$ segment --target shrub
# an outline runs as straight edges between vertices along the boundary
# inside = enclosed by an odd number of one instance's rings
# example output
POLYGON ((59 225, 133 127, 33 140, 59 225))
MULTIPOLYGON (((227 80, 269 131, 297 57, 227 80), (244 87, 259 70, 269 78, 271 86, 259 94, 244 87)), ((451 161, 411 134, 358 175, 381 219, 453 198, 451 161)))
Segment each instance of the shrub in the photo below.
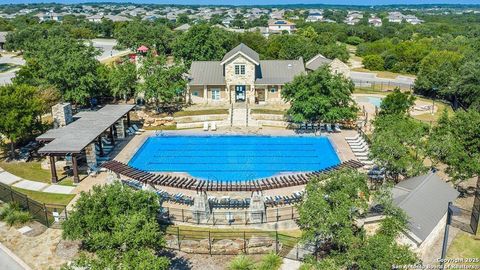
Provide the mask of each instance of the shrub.
POLYGON ((263 257, 260 263, 257 268, 257 270, 275 270, 279 269, 282 263, 282 258, 276 254, 274 253, 269 253, 263 257))
POLYGON ((385 63, 383 59, 380 55, 368 55, 364 57, 362 62, 364 66, 366 69, 375 70, 380 70, 378 71, 384 70, 384 65, 385 63))
POLYGON ((364 42, 365 41, 361 38, 356 36, 351 36, 347 38, 346 43, 352 45, 357 45, 364 42))
POLYGON ((252 260, 248 257, 242 254, 235 257, 230 263, 228 267, 228 269, 233 270, 253 270, 254 268, 254 264, 252 260))
POLYGON ((26 223, 32 220, 32 218, 31 214, 27 212, 22 210, 20 206, 16 203, 9 203, 4 206, 0 211, 0 220, 4 221, 5 222, 10 226, 17 225, 21 225, 26 223))

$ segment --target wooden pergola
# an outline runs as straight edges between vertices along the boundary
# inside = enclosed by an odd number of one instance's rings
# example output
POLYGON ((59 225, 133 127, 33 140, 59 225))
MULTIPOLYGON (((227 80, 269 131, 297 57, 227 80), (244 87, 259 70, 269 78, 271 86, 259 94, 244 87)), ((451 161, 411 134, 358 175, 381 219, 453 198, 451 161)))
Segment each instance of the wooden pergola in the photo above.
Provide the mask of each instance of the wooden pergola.
MULTIPOLYGON (((47 143, 44 147, 38 150, 38 153, 49 157, 51 172, 51 179, 52 183, 58 182, 58 177, 55 164, 55 157, 71 157, 72 161, 73 177, 75 183, 79 183, 78 162, 77 158, 84 153, 85 148, 93 143, 100 142, 98 145, 100 154, 103 153, 101 138, 104 133, 108 131, 108 136, 113 143, 115 139, 114 132, 114 125, 122 119, 126 117, 126 126, 130 128, 130 111, 134 109, 134 105, 107 105, 97 111, 91 111, 81 112, 73 116, 76 120, 66 126, 59 128, 50 130, 36 138, 37 141, 47 143)), ((122 131, 125 132, 126 128, 122 131)))

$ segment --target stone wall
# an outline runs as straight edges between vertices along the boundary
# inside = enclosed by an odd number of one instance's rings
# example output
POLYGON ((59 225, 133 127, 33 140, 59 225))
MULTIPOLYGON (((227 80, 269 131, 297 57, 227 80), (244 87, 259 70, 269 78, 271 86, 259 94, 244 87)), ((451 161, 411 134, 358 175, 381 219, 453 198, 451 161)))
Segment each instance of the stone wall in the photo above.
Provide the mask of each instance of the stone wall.
POLYGON ((54 128, 57 128, 65 126, 72 122, 73 122, 73 116, 72 107, 70 103, 61 103, 54 105, 52 108, 52 113, 54 125, 54 128))
POLYGON ((339 60, 340 59, 335 58, 330 64, 330 69, 332 73, 337 74, 341 74, 346 78, 350 78, 350 69, 346 64, 339 60))
POLYGON ((227 85, 253 85, 255 81, 255 64, 251 62, 243 56, 240 55, 225 64, 225 80, 227 85), (245 65, 245 75, 235 74, 235 65, 239 65, 237 64, 245 65))

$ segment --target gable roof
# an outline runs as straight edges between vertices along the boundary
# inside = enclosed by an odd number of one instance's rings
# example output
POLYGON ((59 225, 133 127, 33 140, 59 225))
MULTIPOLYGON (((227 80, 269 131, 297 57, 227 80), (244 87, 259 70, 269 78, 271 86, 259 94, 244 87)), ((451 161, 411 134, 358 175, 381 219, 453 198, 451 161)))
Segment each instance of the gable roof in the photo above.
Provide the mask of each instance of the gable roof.
POLYGON ((242 43, 240 43, 240 44, 225 54, 220 64, 221 65, 225 64, 227 62, 233 58, 237 55, 240 54, 244 56, 250 60, 256 65, 259 65, 260 58, 258 53, 246 45, 242 43))
POLYGON ((223 75, 223 67, 220 63, 220 61, 193 61, 190 70, 189 74, 191 79, 189 83, 191 85, 225 85, 225 79, 223 75))
POLYGON ((329 65, 333 60, 327 58, 320 54, 318 54, 311 59, 305 64, 306 68, 310 70, 316 70, 321 67, 325 65, 329 65))
POLYGON ((405 211, 409 218, 409 222, 408 227, 411 232, 423 242, 429 235, 446 213, 447 211, 448 202, 454 201, 460 193, 432 172, 430 174, 414 177, 401 182, 394 187, 392 191, 393 199, 394 204, 405 211))
POLYGON ((293 80, 295 76, 299 75, 304 73, 305 71, 303 60, 301 58, 297 60, 264 60, 260 61, 260 74, 258 74, 255 83, 258 84, 284 84, 289 82, 293 80))

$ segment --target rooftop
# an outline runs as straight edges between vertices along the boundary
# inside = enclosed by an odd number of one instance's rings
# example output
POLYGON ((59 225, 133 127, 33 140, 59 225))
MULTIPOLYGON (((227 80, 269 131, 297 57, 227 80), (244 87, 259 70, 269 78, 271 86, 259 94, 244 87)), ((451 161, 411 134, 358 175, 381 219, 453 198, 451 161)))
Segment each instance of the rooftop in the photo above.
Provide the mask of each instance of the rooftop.
POLYGON ((107 105, 97 111, 91 111, 81 112, 75 115, 74 118, 79 118, 66 126, 56 129, 52 129, 37 137, 38 141, 50 142, 38 151, 38 153, 43 154, 54 154, 79 153, 112 125, 134 108, 134 105, 107 105))

